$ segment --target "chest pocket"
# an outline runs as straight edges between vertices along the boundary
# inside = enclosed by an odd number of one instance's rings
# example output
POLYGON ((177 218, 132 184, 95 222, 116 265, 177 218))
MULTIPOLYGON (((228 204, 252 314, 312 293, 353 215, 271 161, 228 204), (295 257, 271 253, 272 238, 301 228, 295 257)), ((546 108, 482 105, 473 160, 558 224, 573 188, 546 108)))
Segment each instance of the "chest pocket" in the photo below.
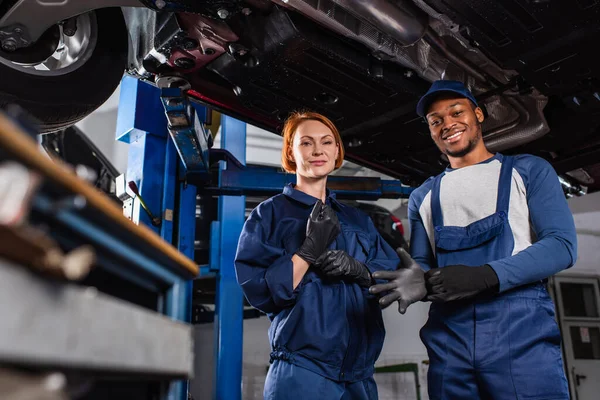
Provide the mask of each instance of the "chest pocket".
POLYGON ((347 230, 343 230, 343 234, 345 242, 345 248, 340 248, 347 251, 347 253, 358 261, 364 263, 367 261, 371 248, 370 242, 368 236, 364 233, 359 231, 347 230))
POLYGON ((443 250, 452 251, 468 249, 482 245, 498 236, 502 233, 507 222, 507 216, 505 212, 501 211, 473 223, 465 227, 447 226, 435 227, 435 239, 436 247, 443 250))

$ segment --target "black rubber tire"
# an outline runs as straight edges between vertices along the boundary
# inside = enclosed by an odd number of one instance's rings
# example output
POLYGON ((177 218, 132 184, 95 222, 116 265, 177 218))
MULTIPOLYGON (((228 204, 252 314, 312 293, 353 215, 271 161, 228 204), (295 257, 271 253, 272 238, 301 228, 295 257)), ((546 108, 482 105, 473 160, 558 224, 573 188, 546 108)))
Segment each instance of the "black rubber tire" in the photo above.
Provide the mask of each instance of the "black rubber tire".
POLYGON ((128 37, 123 16, 119 8, 108 8, 94 11, 96 15, 98 33, 96 45, 89 60, 76 70, 64 75, 49 77, 30 75, 0 64, 0 105, 15 103, 21 106, 40 122, 40 132, 49 132, 73 125, 104 103, 116 89, 123 75, 127 61, 128 37))

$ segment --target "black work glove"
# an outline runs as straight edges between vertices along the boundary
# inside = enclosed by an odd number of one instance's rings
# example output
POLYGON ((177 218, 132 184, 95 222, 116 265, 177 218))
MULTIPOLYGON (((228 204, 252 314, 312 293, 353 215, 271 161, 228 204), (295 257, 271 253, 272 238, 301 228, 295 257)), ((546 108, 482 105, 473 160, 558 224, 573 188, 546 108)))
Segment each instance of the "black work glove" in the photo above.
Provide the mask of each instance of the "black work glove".
POLYGON ((377 271, 372 274, 373 279, 381 279, 388 280, 388 283, 378 284, 370 287, 369 292, 375 294, 392 291, 379 299, 380 307, 385 308, 395 301, 398 301, 398 310, 401 314, 405 313, 409 305, 425 298, 427 293, 425 283, 424 272, 415 260, 413 260, 406 250, 399 248, 397 252, 400 258, 400 262, 396 271, 377 271))
POLYGON ((322 255, 333 241, 339 234, 341 230, 337 216, 334 210, 330 207, 322 203, 321 200, 317 200, 307 222, 306 229, 306 238, 296 253, 300 257, 310 264, 314 264, 317 258, 322 255))
POLYGON ((352 257, 342 250, 329 250, 320 256, 315 262, 315 266, 321 270, 326 276, 331 277, 346 278, 356 282, 361 286, 367 287, 372 283, 371 275, 366 266, 352 257))
POLYGON ((494 294, 498 292, 499 286, 498 278, 494 270, 489 265, 471 267, 463 265, 451 265, 440 268, 430 269, 425 275, 427 283, 427 300, 434 302, 447 302, 456 300, 467 299, 482 294, 494 294))

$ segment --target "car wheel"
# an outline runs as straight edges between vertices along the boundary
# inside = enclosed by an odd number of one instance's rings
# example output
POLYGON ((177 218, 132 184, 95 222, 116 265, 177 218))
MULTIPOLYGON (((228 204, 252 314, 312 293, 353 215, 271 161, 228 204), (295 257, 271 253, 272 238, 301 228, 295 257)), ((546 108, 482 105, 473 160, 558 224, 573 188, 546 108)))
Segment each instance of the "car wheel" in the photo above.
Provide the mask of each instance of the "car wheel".
POLYGON ((20 105, 39 121, 41 132, 51 132, 72 125, 86 116, 106 101, 119 84, 125 70, 128 44, 128 38, 122 13, 119 8, 106 8, 76 16, 76 31, 69 36, 65 32, 62 25, 56 25, 46 31, 42 37, 32 46, 9 53, 0 49, 0 106, 12 103, 20 105))

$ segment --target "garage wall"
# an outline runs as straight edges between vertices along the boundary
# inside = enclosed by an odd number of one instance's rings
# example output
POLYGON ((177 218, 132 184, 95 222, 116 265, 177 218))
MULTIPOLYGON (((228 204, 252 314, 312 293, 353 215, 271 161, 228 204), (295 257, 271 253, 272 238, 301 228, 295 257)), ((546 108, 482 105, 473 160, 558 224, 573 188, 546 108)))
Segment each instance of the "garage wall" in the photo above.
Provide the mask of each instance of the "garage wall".
POLYGON ((573 213, 577 231, 578 245, 578 257, 576 265, 572 268, 560 273, 562 275, 589 275, 600 276, 600 257, 598 251, 600 248, 600 193, 595 193, 578 198, 573 198, 568 201, 570 209, 573 213))
POLYGON ((128 148, 128 144, 121 142, 115 141, 115 134, 120 87, 118 87, 111 97, 101 106, 91 114, 75 125, 84 132, 115 167, 118 171, 123 172, 127 171, 128 148))

